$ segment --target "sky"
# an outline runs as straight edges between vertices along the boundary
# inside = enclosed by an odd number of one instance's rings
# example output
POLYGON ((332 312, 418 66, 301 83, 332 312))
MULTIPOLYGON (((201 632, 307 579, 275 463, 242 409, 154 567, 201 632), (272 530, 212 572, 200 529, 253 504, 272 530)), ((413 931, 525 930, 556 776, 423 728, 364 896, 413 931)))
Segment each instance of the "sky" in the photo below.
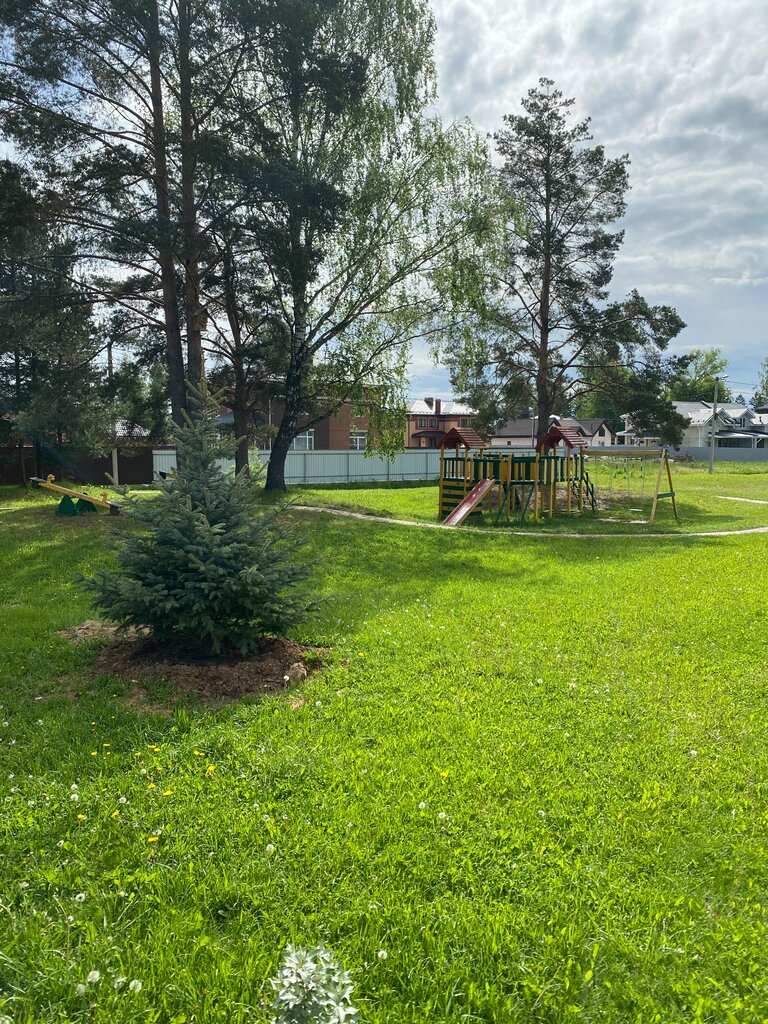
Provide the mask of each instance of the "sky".
MULTIPOLYGON (((618 298, 635 287, 653 304, 673 304, 688 325, 670 348, 678 354, 696 347, 721 347, 728 356, 731 389, 748 397, 768 348, 768 2, 763 0, 560 0, 433 0, 438 29, 437 54, 440 114, 448 121, 469 117, 480 130, 491 133, 501 127, 503 114, 520 112, 520 100, 541 76, 551 78, 564 95, 575 98, 578 117, 590 116, 595 143, 603 144, 609 157, 629 154, 631 166, 624 244, 615 266, 611 295, 618 298)), ((448 375, 419 347, 414 351, 412 389, 414 396, 451 397, 448 375)))

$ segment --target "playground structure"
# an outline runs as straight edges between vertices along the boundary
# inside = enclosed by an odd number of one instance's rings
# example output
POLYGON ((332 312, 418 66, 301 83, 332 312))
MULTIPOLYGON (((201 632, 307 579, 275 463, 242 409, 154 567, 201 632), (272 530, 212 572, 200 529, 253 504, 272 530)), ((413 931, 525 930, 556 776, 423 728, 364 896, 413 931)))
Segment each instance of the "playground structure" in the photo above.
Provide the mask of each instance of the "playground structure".
POLYGON ((84 514, 97 513, 97 506, 107 509, 110 515, 120 515, 120 504, 109 500, 105 491, 98 498, 81 491, 74 490, 55 483, 55 478, 53 474, 49 474, 47 478, 32 477, 30 482, 37 488, 41 488, 62 495, 60 502, 56 509, 56 514, 63 516, 73 516, 84 514))
MULTIPOLYGON (((559 514, 570 515, 599 510, 599 495, 588 469, 591 457, 605 455, 601 449, 589 450, 586 439, 574 430, 553 426, 534 452, 517 453, 486 449, 481 438, 471 429, 452 429, 441 441, 439 512, 445 525, 456 526, 473 516, 479 516, 482 509, 495 513, 495 524, 514 519, 522 526, 528 513, 537 521, 559 514)), ((671 497, 674 514, 678 519, 670 468, 666 450, 646 450, 622 455, 658 460, 658 470, 652 506, 646 523, 653 524, 659 499, 671 497), (665 469, 670 490, 661 492, 662 477, 665 469)))

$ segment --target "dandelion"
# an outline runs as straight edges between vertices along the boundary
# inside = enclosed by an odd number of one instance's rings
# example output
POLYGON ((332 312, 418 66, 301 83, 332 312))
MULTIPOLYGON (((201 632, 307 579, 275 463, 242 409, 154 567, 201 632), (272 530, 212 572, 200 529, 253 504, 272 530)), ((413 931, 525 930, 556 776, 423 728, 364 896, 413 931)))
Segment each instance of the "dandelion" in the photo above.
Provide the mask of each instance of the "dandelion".
POLYGON ((93 970, 89 972, 86 980, 88 984, 95 984, 99 982, 101 976, 99 970, 93 970))
POLYGON ((690 749, 689 754, 690 756, 694 757, 698 755, 698 751, 694 749, 690 749))
POLYGON ((447 818, 447 813, 442 811, 438 813, 438 819, 443 820, 447 818))
POLYGON ((134 979, 129 982, 128 986, 128 990, 133 993, 137 993, 141 991, 143 986, 141 981, 137 979, 134 979))
POLYGON ((33 800, 28 800, 27 802, 27 806, 30 807, 34 807, 35 805, 35 801, 33 800))
POLYGON ((387 951, 381 948, 377 953, 377 958, 382 961, 386 960, 388 956, 387 951))
POLYGON ((539 809, 538 812, 537 812, 540 817, 544 817, 546 816, 546 812, 542 809, 539 809))
POLYGON ((84 996, 87 990, 85 984, 79 983, 76 987, 76 992, 78 996, 84 996))
POLYGON ((173 791, 169 789, 164 791, 163 791, 162 795, 166 797, 172 795, 173 791))
POLYGON ((275 852, 275 847, 272 843, 266 845, 266 853, 270 855, 275 852))
POLYGON ((147 788, 151 790, 156 788, 156 784, 152 783, 150 783, 147 788))
POLYGON ((425 801, 421 801, 418 806, 420 810, 425 810, 427 806, 427 805, 425 801))
POLYGON ((78 784, 74 783, 70 786, 70 788, 72 792, 76 792, 79 788, 78 784))
POLYGON ((89 756, 96 757, 98 756, 98 751, 91 751, 89 756))
POLYGON ((28 889, 29 887, 29 882, 23 880, 20 884, 20 888, 24 890, 28 889))
POLYGON ((148 775, 147 774, 147 769, 145 768, 141 768, 140 770, 140 774, 144 776, 148 775))
POLYGON ((206 775, 211 775, 215 772, 216 768, 216 766, 211 764, 209 764, 206 769, 206 775))
POLYGON ((43 721, 42 719, 38 719, 36 722, 36 723, 38 726, 42 726, 43 725, 43 721))
POLYGON ((118 800, 119 804, 123 805, 127 804, 127 799, 125 796, 121 796, 118 800))
POLYGON ((8 774, 8 778, 9 780, 13 780, 15 777, 14 773, 12 772, 8 774))
POLYGON ((75 919, 72 915, 68 915, 66 919, 66 923, 69 924, 73 924, 75 919))
POLYGON ((83 814, 78 814, 77 816, 77 820, 81 821, 86 820, 86 816, 83 814))
POLYGON ((72 792, 70 796, 70 801, 75 802, 79 801, 80 797, 78 793, 76 792, 72 792))
POLYGON ((85 893, 80 893, 76 894, 74 898, 76 902, 81 903, 85 901, 86 897, 85 893))
POLYGON ((154 843, 158 842, 158 837, 156 836, 152 836, 147 838, 149 843, 154 843))
POLYGON ((111 817, 111 818, 116 819, 120 817, 120 811, 116 809, 116 810, 112 812, 111 817))
POLYGON ((124 986, 127 980, 127 978, 123 976, 119 976, 114 979, 113 983, 113 987, 118 990, 124 986))
POLYGON ((194 756, 199 757, 203 757, 205 756, 204 752, 195 749, 193 752, 194 756))

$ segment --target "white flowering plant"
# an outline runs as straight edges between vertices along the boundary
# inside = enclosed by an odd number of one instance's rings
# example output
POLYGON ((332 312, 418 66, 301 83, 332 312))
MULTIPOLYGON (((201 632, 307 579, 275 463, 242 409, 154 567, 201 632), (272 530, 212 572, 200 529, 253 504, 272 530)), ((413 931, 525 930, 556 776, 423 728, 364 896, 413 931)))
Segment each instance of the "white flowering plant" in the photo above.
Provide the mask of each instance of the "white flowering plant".
POLYGON ((273 1024, 346 1024, 359 1020, 359 1011, 350 1003, 354 987, 349 972, 341 968, 334 960, 332 953, 322 946, 302 950, 289 944, 285 949, 279 972, 270 982, 275 991, 273 1024))

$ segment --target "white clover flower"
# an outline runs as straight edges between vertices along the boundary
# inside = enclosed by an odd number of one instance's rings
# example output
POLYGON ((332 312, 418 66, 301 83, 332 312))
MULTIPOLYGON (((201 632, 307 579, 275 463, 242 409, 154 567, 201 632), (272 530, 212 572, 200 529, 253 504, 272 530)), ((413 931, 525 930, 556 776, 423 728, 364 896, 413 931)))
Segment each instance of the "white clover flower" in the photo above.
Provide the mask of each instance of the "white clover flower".
POLYGON ((30 807, 30 808, 35 806, 35 801, 33 800, 28 800, 27 802, 27 806, 30 807))
POLYGON ((44 724, 42 719, 38 719, 36 723, 38 726, 42 726, 44 724))
POLYGON ((387 950, 381 949, 377 953, 377 958, 382 961, 386 960, 388 956, 387 950))
POLYGON ((698 751, 694 749, 692 749, 689 751, 689 755, 694 757, 698 755, 698 751))
POLYGON ((124 805, 127 803, 127 799, 125 796, 121 796, 118 800, 118 804, 124 805))
POLYGON ((23 880, 20 884, 20 888, 24 890, 28 889, 29 887, 29 882, 23 880))
POLYGON ((15 794, 19 793, 21 789, 17 786, 15 786, 11 788, 10 793, 15 794))
POLYGON ((12 772, 8 774, 8 778, 9 780, 13 780, 15 778, 15 774, 12 772))
POLYGON ((120 989, 126 984, 127 978, 123 976, 119 976, 114 979, 113 984, 114 989, 120 989))
POLYGON ((438 819, 442 820, 446 820, 447 816, 446 812, 442 811, 438 813, 438 819))
POLYGON ((141 991, 143 986, 141 981, 137 979, 134 979, 129 982, 128 987, 128 991, 133 993, 137 993, 141 991))
POLYGON ((91 970, 88 975, 86 980, 88 984, 95 984, 99 982, 101 977, 99 970, 91 970))
POLYGON ((74 898, 76 902, 77 902, 81 903, 85 901, 86 897, 85 893, 80 893, 76 894, 74 898))
POLYGON ((420 810, 425 810, 427 805, 425 801, 421 801, 418 806, 420 810))

